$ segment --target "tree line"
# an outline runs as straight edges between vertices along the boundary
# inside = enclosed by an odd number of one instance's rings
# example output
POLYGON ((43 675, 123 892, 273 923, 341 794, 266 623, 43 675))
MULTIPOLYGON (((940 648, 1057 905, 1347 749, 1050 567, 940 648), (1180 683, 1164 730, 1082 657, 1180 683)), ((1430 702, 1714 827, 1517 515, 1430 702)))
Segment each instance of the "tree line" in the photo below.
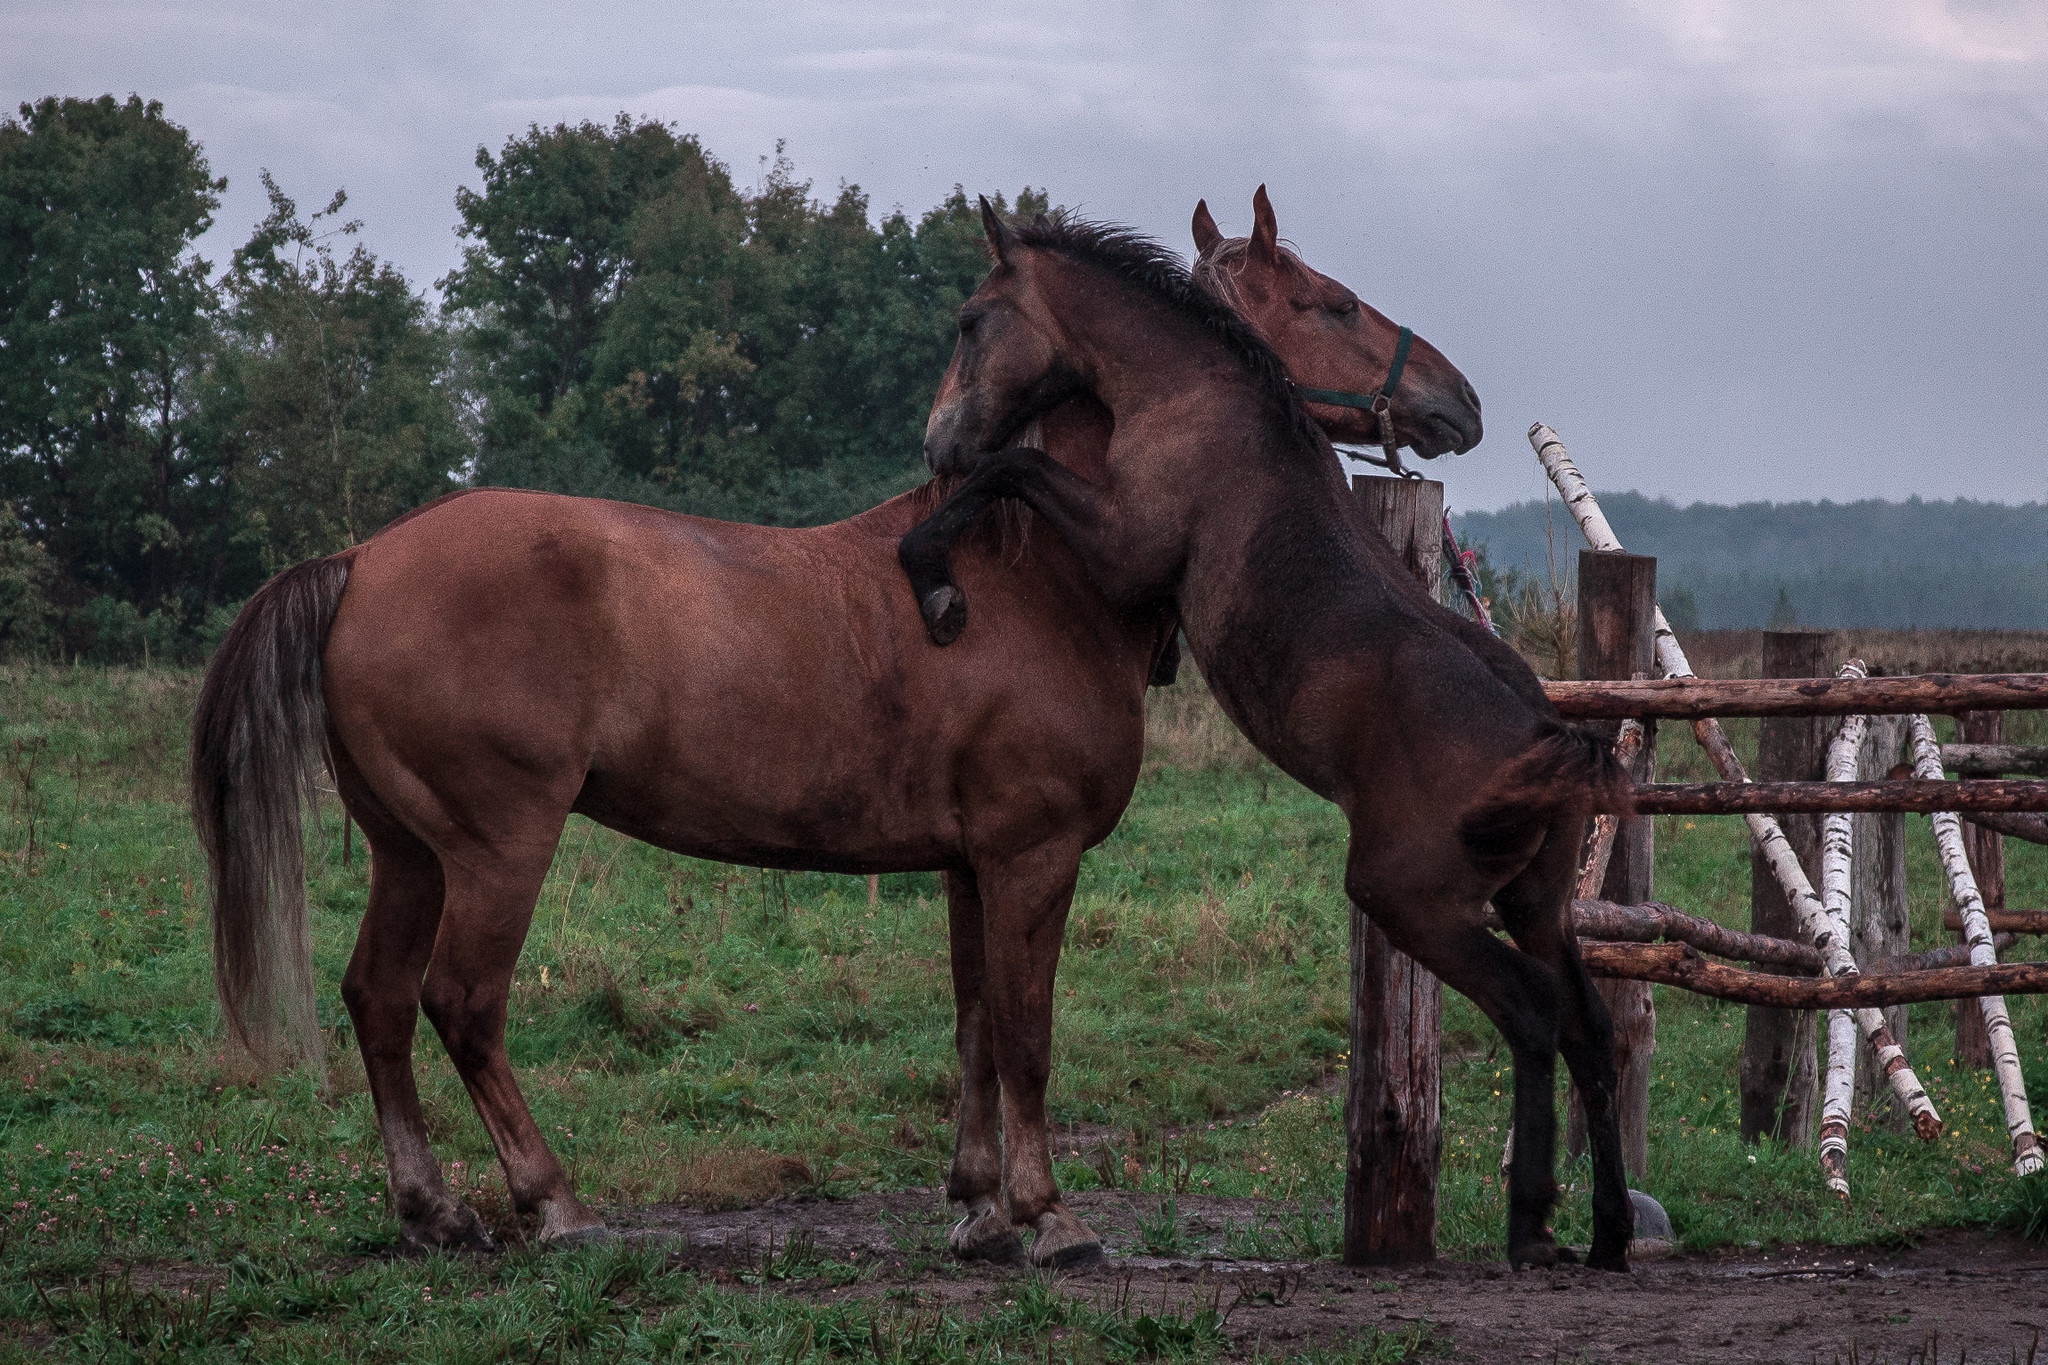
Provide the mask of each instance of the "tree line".
MULTIPOLYGON (((287 565, 360 542, 397 515, 463 485, 508 485, 625 499, 728 519, 803 526, 848 516, 920 481, 922 425, 951 347, 954 314, 986 270, 978 215, 962 189, 921 215, 874 215, 858 185, 821 199, 779 153, 749 187, 691 137, 654 120, 536 126, 477 156, 482 188, 455 192, 463 261, 439 286, 441 306, 363 244, 343 193, 308 213, 264 173, 269 213, 219 270, 195 252, 225 192, 198 143, 153 101, 42 99, 0 122, 0 653, 110 661, 202 658, 255 587, 287 565)), ((1013 212, 1044 212, 1047 196, 1026 188, 1013 212)))
MULTIPOLYGON (((2048 628, 2048 503, 2000 504, 1965 499, 1680 505, 1632 491, 1599 494, 1603 508, 1631 551, 1658 558, 1659 595, 1667 617, 1678 630, 1792 625, 1886 628, 1926 626, 2032 629, 2048 628)), ((1484 548, 1488 570, 1504 599, 1572 577, 1582 540, 1561 504, 1531 500, 1488 513, 1465 513, 1453 518, 1460 540, 1484 548)))

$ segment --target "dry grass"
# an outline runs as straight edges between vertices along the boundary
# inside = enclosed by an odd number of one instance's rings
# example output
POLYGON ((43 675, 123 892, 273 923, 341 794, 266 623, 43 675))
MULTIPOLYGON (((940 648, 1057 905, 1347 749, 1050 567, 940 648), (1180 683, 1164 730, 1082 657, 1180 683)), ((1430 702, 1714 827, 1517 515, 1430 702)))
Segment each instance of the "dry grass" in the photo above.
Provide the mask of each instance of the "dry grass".
MULTIPOLYGON (((2048 671, 2048 631, 1914 628, 1893 630, 1845 629, 1831 632, 1837 638, 1830 653, 1841 659, 1860 657, 1877 672, 1893 675, 1928 672, 1985 673, 2048 671)), ((1704 677, 1739 678, 1760 676, 1763 630, 1694 631, 1681 639, 1696 673, 1704 677)))
POLYGON ((1194 771, 1247 772, 1262 761, 1257 752, 1229 720, 1192 664, 1184 662, 1178 681, 1170 687, 1153 689, 1148 695, 1146 710, 1146 773, 1169 767, 1194 771))

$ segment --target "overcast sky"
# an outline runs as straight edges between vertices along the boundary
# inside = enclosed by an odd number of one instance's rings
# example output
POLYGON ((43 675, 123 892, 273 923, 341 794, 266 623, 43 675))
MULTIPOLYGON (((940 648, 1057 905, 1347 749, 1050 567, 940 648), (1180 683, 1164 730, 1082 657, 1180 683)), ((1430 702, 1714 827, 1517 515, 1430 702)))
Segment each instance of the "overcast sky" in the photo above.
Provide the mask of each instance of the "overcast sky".
POLYGON ((651 114, 696 134, 746 182, 779 139, 821 195, 858 181, 879 210, 928 208, 959 181, 973 191, 1037 186, 1095 216, 1136 223, 1187 251, 1189 210, 1206 195, 1226 232, 1247 231, 1253 187, 1268 183, 1285 234, 1313 261, 1445 349, 1481 392, 1489 435, 1473 453, 1435 465, 1453 506, 1481 510, 1543 492, 1523 431, 1538 418, 1557 427, 1595 485, 1712 501, 1882 496, 2048 499, 2048 441, 2040 400, 2048 358, 2048 3, 1469 3, 1261 6, 1222 0, 1127 6, 1035 0, 1030 5, 613 4, 127 4, 0 0, 0 96, 144 94, 197 137, 231 188, 205 252, 218 264, 261 214, 263 166, 310 211, 342 185, 371 245, 427 289, 458 260, 453 190, 478 181, 474 155, 537 123, 651 114))

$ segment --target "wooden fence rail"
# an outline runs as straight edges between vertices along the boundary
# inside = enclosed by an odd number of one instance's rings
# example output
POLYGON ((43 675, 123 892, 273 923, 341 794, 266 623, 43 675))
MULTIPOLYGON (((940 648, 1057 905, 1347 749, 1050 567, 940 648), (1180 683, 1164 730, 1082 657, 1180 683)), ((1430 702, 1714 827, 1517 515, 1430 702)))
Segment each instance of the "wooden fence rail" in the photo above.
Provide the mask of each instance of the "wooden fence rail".
POLYGON ((1556 681, 1543 683, 1547 695, 1565 718, 1578 720, 1639 718, 1700 719, 1719 717, 1820 716, 1863 714, 1942 714, 1972 710, 2048 709, 2048 673, 1963 675, 1931 674, 1861 679, 1808 678, 1704 679, 1691 676, 1636 680, 1556 681))
POLYGON ((1745 970, 1709 960, 1689 943, 1648 944, 1581 941, 1581 953, 1591 975, 1654 982, 1740 1003, 1798 1010, 1865 1009, 1942 1000, 1998 995, 2048 993, 2048 963, 2018 963, 1987 966, 1960 966, 1909 972, 1856 974, 1827 978, 1778 975, 1745 970))
POLYGON ((1637 788, 1638 814, 1720 814, 1850 812, 2048 812, 2048 780, 1968 780, 1956 782, 1902 779, 1870 782, 1737 782, 1650 784, 1637 788))

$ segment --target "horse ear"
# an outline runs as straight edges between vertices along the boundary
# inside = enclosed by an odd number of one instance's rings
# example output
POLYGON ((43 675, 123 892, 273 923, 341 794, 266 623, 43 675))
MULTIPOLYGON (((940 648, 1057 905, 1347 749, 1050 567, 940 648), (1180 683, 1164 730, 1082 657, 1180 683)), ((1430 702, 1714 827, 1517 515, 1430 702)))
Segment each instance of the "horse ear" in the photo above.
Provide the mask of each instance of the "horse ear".
POLYGON ((1254 225, 1250 240, 1252 252, 1260 259, 1268 263, 1277 262, 1279 254, 1277 220, 1264 184, 1256 189, 1254 200, 1254 225))
POLYGON ((1216 244, 1222 240, 1222 236, 1204 200, 1199 200, 1193 214, 1192 230, 1199 257, 1207 256, 1216 244))
POLYGON ((999 265, 1005 264, 1005 253, 1010 241, 1010 232, 985 196, 978 196, 985 237, 995 261, 999 265))

